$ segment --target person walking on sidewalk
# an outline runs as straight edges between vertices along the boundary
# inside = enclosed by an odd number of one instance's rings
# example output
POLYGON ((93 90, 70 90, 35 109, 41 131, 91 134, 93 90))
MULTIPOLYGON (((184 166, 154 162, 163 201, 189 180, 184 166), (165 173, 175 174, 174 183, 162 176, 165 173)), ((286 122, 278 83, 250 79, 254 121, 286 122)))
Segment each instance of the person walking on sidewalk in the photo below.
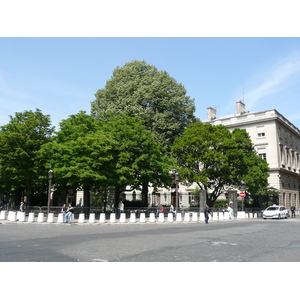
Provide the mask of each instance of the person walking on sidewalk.
POLYGON ((294 205, 292 205, 290 209, 291 211, 291 217, 295 217, 295 209, 296 209, 294 205))
POLYGON ((207 204, 204 210, 205 219, 205 223, 208 224, 209 216, 210 212, 211 213, 210 209, 208 205, 207 204))

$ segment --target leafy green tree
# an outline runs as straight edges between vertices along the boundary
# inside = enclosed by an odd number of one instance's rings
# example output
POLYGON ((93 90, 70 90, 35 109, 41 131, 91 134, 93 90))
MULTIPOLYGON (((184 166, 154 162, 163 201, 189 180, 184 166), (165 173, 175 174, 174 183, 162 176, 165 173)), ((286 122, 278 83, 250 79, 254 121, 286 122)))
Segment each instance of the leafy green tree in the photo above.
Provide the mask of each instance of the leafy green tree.
POLYGON ((15 113, 14 117, 10 116, 10 120, 7 125, 1 126, 0 133, 0 185, 3 191, 7 193, 18 193, 19 197, 23 195, 27 196, 28 205, 33 205, 32 201, 34 192, 41 192, 47 189, 47 170, 43 161, 38 158, 38 153, 41 147, 50 141, 54 129, 51 125, 50 117, 44 114, 38 109, 34 112, 30 111, 26 111, 22 113, 15 113))
POLYGON ((177 136, 181 134, 188 125, 196 121, 194 114, 195 110, 194 101, 195 100, 186 95, 186 90, 181 83, 177 83, 175 79, 169 76, 166 71, 160 71, 154 66, 148 64, 144 61, 133 61, 125 64, 123 67, 117 67, 113 72, 111 79, 106 82, 105 88, 98 90, 95 95, 96 99, 92 102, 91 109, 91 114, 100 120, 109 120, 111 117, 125 113, 131 116, 138 116, 143 120, 147 129, 155 132, 157 140, 169 148, 177 136))
POLYGON ((113 175, 111 179, 110 185, 115 186, 116 190, 116 202, 118 202, 120 193, 125 190, 126 187, 130 187, 131 190, 138 189, 142 186, 142 205, 145 206, 148 204, 148 184, 150 181, 153 187, 164 186, 170 185, 170 180, 169 171, 173 164, 173 162, 165 153, 164 147, 155 141, 154 134, 146 129, 142 121, 137 117, 130 117, 125 115, 121 115, 113 118, 103 125, 103 130, 110 134, 115 143, 115 149, 112 149, 115 167, 112 171, 113 175))
POLYGON ((52 143, 47 145, 40 150, 40 155, 44 157, 49 157, 49 163, 52 165, 55 176, 55 183, 63 188, 84 189, 84 206, 90 207, 90 190, 93 188, 98 188, 106 184, 110 174, 112 157, 111 150, 114 142, 108 138, 110 137, 100 129, 99 121, 82 111, 75 115, 71 115, 68 119, 64 120, 60 123, 60 129, 56 134, 52 143))
MULTIPOLYGON (((60 131, 57 132, 51 144, 47 144, 40 152, 43 157, 50 157, 49 163, 53 166, 53 170, 55 175, 55 182, 57 186, 67 187, 75 189, 84 189, 84 206, 90 207, 90 190, 98 190, 107 188, 114 185, 116 193, 115 202, 118 203, 120 194, 128 187, 132 189, 138 189, 140 185, 145 186, 150 181, 155 186, 164 184, 169 182, 168 171, 170 167, 170 159, 165 155, 163 147, 155 141, 152 133, 144 126, 142 121, 137 117, 131 117, 124 115, 115 117, 108 121, 102 122, 83 112, 71 116, 60 123, 60 131)), ((143 198, 145 203, 147 203, 147 193, 143 198)))
POLYGON ((247 188, 249 192, 254 193, 259 189, 267 186, 268 170, 268 164, 256 154, 250 138, 245 130, 236 129, 231 132, 223 125, 212 126, 211 124, 198 122, 190 125, 185 131, 182 136, 175 140, 172 150, 173 155, 176 159, 178 164, 181 179, 187 183, 191 183, 196 182, 200 189, 207 191, 209 205, 213 205, 216 199, 229 187, 235 187, 240 185, 242 180, 247 182, 247 188))

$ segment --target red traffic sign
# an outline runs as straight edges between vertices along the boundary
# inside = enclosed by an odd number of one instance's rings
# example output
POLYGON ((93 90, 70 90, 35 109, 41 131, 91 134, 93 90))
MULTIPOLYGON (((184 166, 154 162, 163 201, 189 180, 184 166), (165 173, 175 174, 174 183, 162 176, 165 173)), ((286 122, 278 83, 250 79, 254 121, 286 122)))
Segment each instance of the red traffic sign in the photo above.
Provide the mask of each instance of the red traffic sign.
POLYGON ((240 197, 244 198, 245 196, 245 192, 240 192, 239 196, 240 194, 240 197))

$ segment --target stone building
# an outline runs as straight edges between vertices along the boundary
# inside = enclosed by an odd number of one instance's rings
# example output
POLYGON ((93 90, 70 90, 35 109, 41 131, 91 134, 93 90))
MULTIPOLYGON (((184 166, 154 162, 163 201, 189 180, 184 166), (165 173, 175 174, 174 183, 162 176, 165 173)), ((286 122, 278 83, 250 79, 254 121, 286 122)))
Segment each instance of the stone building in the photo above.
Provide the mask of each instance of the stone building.
POLYGON ((299 209, 300 171, 300 164, 299 160, 300 150, 300 130, 282 115, 274 109, 256 112, 250 112, 245 110, 245 104, 240 100, 236 102, 236 114, 217 118, 216 109, 212 107, 207 107, 207 113, 208 119, 203 123, 210 123, 214 125, 222 124, 230 130, 237 128, 245 129, 248 133, 253 143, 258 155, 267 161, 270 169, 268 182, 270 186, 280 191, 279 204, 288 207, 294 205, 299 209))

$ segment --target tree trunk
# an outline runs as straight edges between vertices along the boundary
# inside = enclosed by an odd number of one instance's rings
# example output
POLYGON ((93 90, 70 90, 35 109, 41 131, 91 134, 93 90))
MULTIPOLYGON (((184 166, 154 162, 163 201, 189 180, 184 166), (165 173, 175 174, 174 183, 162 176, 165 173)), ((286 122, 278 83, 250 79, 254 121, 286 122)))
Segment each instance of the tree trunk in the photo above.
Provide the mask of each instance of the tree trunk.
POLYGON ((83 206, 86 207, 90 207, 90 186, 84 186, 84 197, 83 206))
POLYGON ((120 200, 121 188, 119 187, 115 187, 115 208, 119 208, 118 207, 120 200))
POLYGON ((148 207, 148 183, 143 183, 142 188, 142 207, 148 207))

